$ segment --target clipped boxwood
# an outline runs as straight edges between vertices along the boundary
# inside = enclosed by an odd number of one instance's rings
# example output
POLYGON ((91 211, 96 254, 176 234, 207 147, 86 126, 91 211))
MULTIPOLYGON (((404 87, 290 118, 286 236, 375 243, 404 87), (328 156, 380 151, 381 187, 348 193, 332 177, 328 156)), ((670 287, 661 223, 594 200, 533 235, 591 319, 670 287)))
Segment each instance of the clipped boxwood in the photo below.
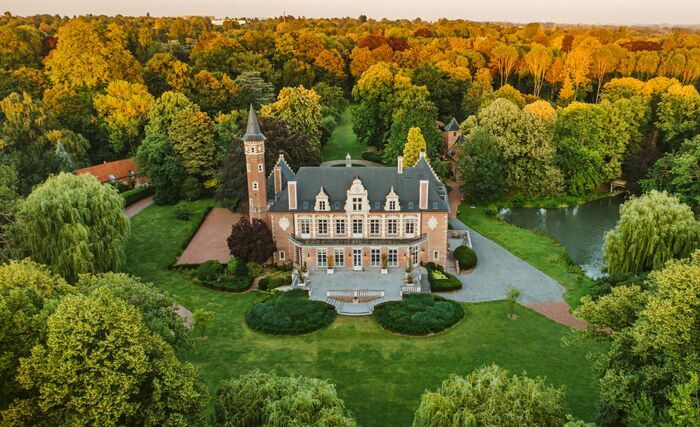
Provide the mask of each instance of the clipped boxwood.
POLYGON ((253 278, 246 276, 231 276, 224 273, 219 276, 216 281, 205 283, 204 286, 214 289, 231 292, 242 292, 248 290, 253 282, 253 278))
POLYGON ((429 263, 425 266, 428 272, 429 281, 431 285, 431 290, 435 292, 444 292, 453 291, 462 288, 462 282, 456 277, 450 273, 445 271, 442 267, 433 263, 429 263))
POLYGON ((475 267, 477 263, 477 257, 475 251, 471 248, 467 246, 463 245, 457 248, 454 252, 454 256, 457 260, 461 269, 466 270, 470 269, 475 267))
POLYGON ((248 312, 245 319, 248 326, 253 330, 265 333, 279 335, 295 335, 307 333, 318 330, 332 323, 336 316, 336 312, 333 306, 320 301, 309 300, 305 290, 297 289, 286 292, 280 292, 265 300, 254 305, 248 312))
POLYGON ((199 265, 197 269, 197 275, 199 279, 202 283, 213 282, 217 280, 219 276, 219 273, 223 270, 223 266, 219 262, 215 260, 209 260, 199 265))
POLYGON ((125 201, 125 206, 128 206, 138 201, 155 194, 155 188, 151 186, 143 186, 129 190, 122 193, 121 194, 125 201))
POLYGON ((457 302, 449 300, 437 295, 429 294, 410 294, 404 296, 403 300, 386 302, 375 307, 374 314, 379 324, 386 329, 398 333, 419 336, 437 333, 449 328, 459 322, 465 315, 464 307, 457 302))
POLYGON ((258 283, 259 290, 271 290, 283 286, 291 284, 291 272, 283 271, 274 271, 261 278, 258 283))

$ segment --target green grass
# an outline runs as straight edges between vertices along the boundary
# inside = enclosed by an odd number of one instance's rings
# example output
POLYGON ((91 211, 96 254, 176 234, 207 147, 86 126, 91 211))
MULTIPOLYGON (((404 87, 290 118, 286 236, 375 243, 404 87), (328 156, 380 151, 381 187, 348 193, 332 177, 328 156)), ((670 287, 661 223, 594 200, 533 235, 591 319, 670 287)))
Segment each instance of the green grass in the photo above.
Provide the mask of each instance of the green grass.
POLYGON ((571 264, 567 251, 551 237, 507 223, 498 219, 487 215, 483 207, 472 208, 466 204, 461 204, 458 210, 458 217, 462 222, 481 234, 502 246, 512 253, 550 276, 566 288, 564 298, 572 308, 578 307, 580 298, 588 293, 593 281, 584 276, 578 267, 571 264))
POLYGON ((569 329, 523 307, 516 307, 517 321, 507 319, 508 305, 504 302, 465 304, 466 318, 456 327, 436 336, 425 338, 414 338, 392 334, 382 329, 372 317, 339 317, 328 327, 311 335, 276 337, 253 332, 245 324, 245 314, 253 304, 266 298, 262 292, 231 294, 195 286, 179 273, 168 269, 195 228, 211 200, 192 203, 193 218, 187 222, 174 219, 173 206, 151 206, 132 219, 132 235, 128 247, 128 272, 141 277, 173 295, 176 300, 191 310, 202 308, 215 312, 215 316, 207 331, 208 340, 197 340, 194 349, 182 355, 198 367, 212 394, 222 380, 256 369, 287 375, 305 375, 329 380, 336 385, 339 395, 363 426, 409 426, 423 390, 435 388, 452 373, 464 375, 484 364, 496 363, 514 373, 526 371, 528 375, 546 376, 549 383, 565 387, 568 407, 575 416, 588 420, 594 419, 598 389, 585 355, 588 351, 601 349, 591 344, 584 347, 562 347, 561 338, 569 333, 569 329))
POLYGON ((344 160, 348 152, 353 159, 361 159, 361 155, 365 147, 357 143, 357 138, 352 129, 352 114, 349 106, 342 113, 337 127, 333 131, 329 139, 323 147, 321 151, 323 161, 334 160, 344 160))

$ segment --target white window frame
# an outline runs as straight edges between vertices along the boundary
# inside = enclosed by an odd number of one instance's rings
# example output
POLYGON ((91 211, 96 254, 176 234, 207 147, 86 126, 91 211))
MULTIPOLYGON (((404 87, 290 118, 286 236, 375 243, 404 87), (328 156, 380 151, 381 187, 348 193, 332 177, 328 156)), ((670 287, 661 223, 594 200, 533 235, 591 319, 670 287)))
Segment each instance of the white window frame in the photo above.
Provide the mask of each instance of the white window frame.
POLYGON ((317 267, 326 267, 327 265, 327 253, 325 249, 317 249, 317 254, 316 252, 317 258, 317 267))
POLYGON ((413 218, 405 218, 404 221, 404 232, 407 238, 408 237, 413 237, 416 233, 416 220, 413 218))
POLYGON ((362 236, 364 231, 364 223, 363 219, 359 218, 353 218, 352 221, 352 232, 353 236, 362 236))
POLYGON ((280 261, 284 261, 286 258, 285 251, 281 250, 280 252, 279 250, 279 257, 280 261))
POLYGON ((334 252, 334 263, 335 267, 344 267, 345 265, 345 256, 344 249, 335 249, 334 252))
POLYGON ((340 236, 346 234, 346 220, 343 218, 337 218, 333 221, 335 221, 335 234, 340 236))
POLYGON ((389 203, 389 210, 393 210, 392 211, 396 210, 396 201, 394 200, 390 200, 389 203))
POLYGON ((370 223, 369 234, 372 235, 380 235, 381 233, 381 220, 377 218, 370 218, 370 223), (374 227, 376 226, 376 232, 374 228, 374 227))
POLYGON ((399 220, 396 218, 388 218, 386 221, 386 234, 389 235, 398 235, 399 233, 399 220))
POLYGON ((326 209, 326 202, 323 200, 319 200, 319 210, 325 211, 326 209))
POLYGON ((329 234, 329 223, 328 225, 329 220, 325 218, 321 218, 316 220, 316 231, 318 235, 320 235, 324 236, 329 234), (322 224, 323 226, 323 231, 322 228, 322 224))
POLYGON ((355 211, 362 211, 362 205, 363 205, 362 201, 362 197, 352 197, 352 210, 355 211))
POLYGON ((369 264, 373 267, 379 267, 381 262, 381 253, 380 249, 371 249, 370 252, 370 260, 371 264, 369 264))
POLYGON ((387 255, 388 261, 388 266, 390 267, 394 267, 398 266, 398 249, 388 249, 387 255))
POLYGON ((311 220, 309 219, 300 219, 299 222, 299 234, 304 237, 306 237, 310 236, 311 230, 311 220), (306 228, 306 233, 305 231, 306 228))
POLYGON ((263 165, 264 164, 260 163, 258 165, 258 172, 262 173, 263 171, 263 165))
POLYGON ((252 189, 257 191, 259 189, 259 185, 257 181, 253 181, 252 184, 252 189))
POLYGON ((438 258, 439 260, 439 251, 435 250, 437 251, 434 251, 433 255, 433 259, 437 260, 438 258))

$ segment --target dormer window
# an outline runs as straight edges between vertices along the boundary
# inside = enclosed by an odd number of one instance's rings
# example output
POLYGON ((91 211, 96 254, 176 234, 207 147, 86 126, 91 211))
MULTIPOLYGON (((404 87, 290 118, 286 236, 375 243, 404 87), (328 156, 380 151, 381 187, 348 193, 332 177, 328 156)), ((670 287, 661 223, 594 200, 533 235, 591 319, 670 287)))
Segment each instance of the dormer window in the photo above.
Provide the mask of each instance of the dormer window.
POLYGON ((352 202, 352 210, 355 211, 361 211, 362 209, 362 198, 358 197, 353 197, 352 202))
POLYGON ((354 179, 352 185, 347 191, 347 196, 344 209, 347 212, 360 212, 369 211, 370 206, 367 198, 368 194, 359 177, 354 179))
POLYGON ((399 211, 400 209, 399 197, 395 192, 393 186, 392 186, 389 193, 387 194, 384 209, 386 211, 399 211))
POLYGON ((314 209, 316 211, 330 211, 330 204, 328 199, 328 195, 324 191, 323 187, 321 187, 319 192, 316 196, 315 204, 314 209))

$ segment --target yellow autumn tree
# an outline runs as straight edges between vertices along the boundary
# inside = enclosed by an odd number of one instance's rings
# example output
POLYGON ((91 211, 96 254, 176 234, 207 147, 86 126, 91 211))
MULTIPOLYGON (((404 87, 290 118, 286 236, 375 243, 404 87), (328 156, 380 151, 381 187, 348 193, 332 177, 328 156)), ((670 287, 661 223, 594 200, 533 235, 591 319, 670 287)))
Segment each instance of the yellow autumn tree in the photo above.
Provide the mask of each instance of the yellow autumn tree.
POLYGON ((407 141, 404 147, 403 154, 403 161, 405 167, 413 166, 418 162, 421 150, 427 150, 427 145, 419 127, 413 127, 408 130, 407 141))
POLYGON ((109 83, 104 94, 97 95, 94 99, 95 108, 108 127, 111 141, 116 152, 121 152, 125 149, 135 149, 142 138, 145 125, 154 99, 145 86, 137 83, 131 83, 121 80, 116 80, 109 83))

